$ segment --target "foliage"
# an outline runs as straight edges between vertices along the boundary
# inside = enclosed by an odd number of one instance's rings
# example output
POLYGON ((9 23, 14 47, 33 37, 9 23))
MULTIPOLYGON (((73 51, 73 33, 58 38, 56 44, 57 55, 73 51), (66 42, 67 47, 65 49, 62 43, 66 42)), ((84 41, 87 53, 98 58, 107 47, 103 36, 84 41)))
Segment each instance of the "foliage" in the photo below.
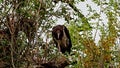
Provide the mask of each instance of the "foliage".
POLYGON ((120 54, 119 56, 120 51, 119 46, 120 42, 120 17, 119 19, 120 13, 120 9, 119 2, 116 0, 105 1, 95 0, 91 1, 100 8, 99 9, 100 11, 94 9, 92 8, 95 8, 88 4, 86 8, 89 13, 85 16, 82 11, 75 4, 87 2, 86 1, 88 0, 36 0, 0 0, 0 67, 27 68, 33 67, 37 65, 49 62, 53 60, 54 60, 60 63, 61 60, 57 59, 59 57, 64 56, 66 57, 62 60, 67 60, 65 58, 69 59, 69 64, 71 64, 65 68, 108 68, 112 67, 115 68, 119 68, 120 66, 120 54), (51 28, 54 26, 58 19, 62 19, 61 18, 65 20, 64 26, 65 24, 69 29, 72 42, 72 51, 70 55, 66 53, 65 55, 61 54, 58 53, 58 50, 55 46, 52 40, 51 32, 51 28), (103 22, 106 18, 107 21, 103 22), (104 20, 103 16, 104 14, 105 18, 104 20))

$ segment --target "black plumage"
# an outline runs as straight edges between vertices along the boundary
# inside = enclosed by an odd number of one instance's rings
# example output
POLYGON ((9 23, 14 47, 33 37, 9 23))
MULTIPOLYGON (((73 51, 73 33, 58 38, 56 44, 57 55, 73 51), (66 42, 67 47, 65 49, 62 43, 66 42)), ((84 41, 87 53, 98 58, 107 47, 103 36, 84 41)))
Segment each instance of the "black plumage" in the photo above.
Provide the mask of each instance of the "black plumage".
POLYGON ((52 30, 52 36, 54 41, 60 52, 65 53, 66 51, 70 53, 72 45, 70 36, 69 31, 64 25, 56 25, 58 26, 54 26, 52 30))

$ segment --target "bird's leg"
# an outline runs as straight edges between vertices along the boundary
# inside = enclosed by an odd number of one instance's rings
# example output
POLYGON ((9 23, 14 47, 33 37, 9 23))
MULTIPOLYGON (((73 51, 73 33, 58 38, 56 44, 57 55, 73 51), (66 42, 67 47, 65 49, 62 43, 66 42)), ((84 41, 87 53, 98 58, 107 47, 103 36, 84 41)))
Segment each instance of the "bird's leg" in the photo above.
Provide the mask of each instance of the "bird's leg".
POLYGON ((58 42, 58 49, 60 53, 61 51, 60 44, 58 42))

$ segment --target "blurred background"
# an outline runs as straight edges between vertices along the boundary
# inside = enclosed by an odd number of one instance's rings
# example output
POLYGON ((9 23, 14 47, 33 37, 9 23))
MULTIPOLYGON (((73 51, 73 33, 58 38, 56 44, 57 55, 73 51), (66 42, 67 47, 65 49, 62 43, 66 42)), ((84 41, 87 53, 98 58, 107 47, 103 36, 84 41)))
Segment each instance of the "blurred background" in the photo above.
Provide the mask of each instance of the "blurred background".
MULTIPOLYGON (((118 0, 66 0, 0 0, 0 67, 3 68, 31 68, 40 67, 41 65, 42 64, 51 62, 55 62, 56 66, 58 63, 58 66, 62 62, 66 61, 67 65, 65 65, 65 68, 120 68, 120 1, 118 0), (72 50, 70 54, 59 54, 57 49, 53 41, 51 33, 52 27, 59 24, 65 25, 68 29, 69 30, 72 42, 72 50)), ((64 68, 59 66, 56 68, 64 68)), ((46 67, 41 67, 44 68, 48 68, 46 67)))

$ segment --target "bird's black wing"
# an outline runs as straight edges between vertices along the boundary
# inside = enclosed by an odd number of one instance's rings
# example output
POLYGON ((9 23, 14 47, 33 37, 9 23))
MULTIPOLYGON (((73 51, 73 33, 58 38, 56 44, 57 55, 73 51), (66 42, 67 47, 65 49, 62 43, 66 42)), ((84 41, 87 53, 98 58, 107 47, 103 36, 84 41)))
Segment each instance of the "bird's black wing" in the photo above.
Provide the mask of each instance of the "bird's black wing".
POLYGON ((68 50, 70 53, 72 45, 72 44, 69 32, 69 30, 63 25, 64 26, 64 30, 66 35, 69 40, 68 50))

